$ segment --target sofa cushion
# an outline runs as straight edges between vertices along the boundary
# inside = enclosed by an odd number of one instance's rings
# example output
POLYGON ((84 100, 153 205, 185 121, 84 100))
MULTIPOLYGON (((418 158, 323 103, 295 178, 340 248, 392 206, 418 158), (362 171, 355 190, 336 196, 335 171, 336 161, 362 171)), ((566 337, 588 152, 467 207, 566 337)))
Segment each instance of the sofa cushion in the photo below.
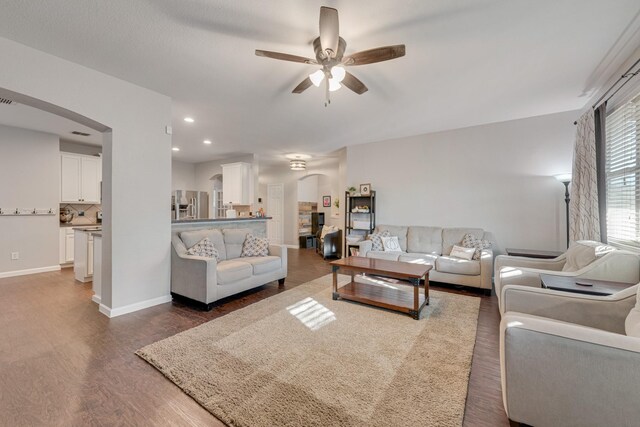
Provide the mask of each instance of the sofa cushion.
POLYGON ((321 231, 320 240, 324 240, 324 239, 327 234, 332 233, 338 231, 338 227, 337 226, 329 225, 323 225, 321 231))
POLYGON ((282 267, 282 262, 280 257, 276 256, 262 256, 258 257, 246 257, 242 258, 242 261, 251 264, 253 270, 253 274, 256 275, 263 274, 278 270, 282 267))
POLYGON ((234 260, 224 260, 217 264, 216 274, 217 272, 217 283, 221 285, 231 284, 243 279, 250 278, 253 274, 253 266, 249 263, 244 261, 234 260))
POLYGON ((252 234, 248 234, 246 237, 242 247, 241 257, 267 256, 268 252, 269 242, 267 238, 263 238, 255 236, 252 234))
POLYGON ((367 240, 370 240, 372 244, 371 249, 372 250, 376 251, 380 251, 384 250, 381 238, 384 237, 389 237, 390 235, 388 231, 384 231, 380 232, 377 231, 367 236, 367 240))
POLYGON ((401 253, 402 251, 400 248, 398 238, 397 236, 388 236, 384 237, 381 237, 382 244, 383 246, 383 250, 386 252, 396 252, 401 253))
POLYGON ((566 261, 561 271, 570 272, 575 272, 585 267, 596 260, 596 247, 592 245, 584 244, 581 242, 573 242, 565 253, 566 261))
POLYGON ((381 225, 375 228, 379 232, 388 231, 390 236, 397 236, 400 244, 401 250, 406 253, 407 249, 407 235, 408 227, 406 226, 381 225))
POLYGON ((436 269, 438 272, 454 274, 469 275, 480 275, 480 261, 474 260, 467 260, 446 256, 440 256, 436 261, 436 269))
POLYGON ((626 319, 625 324, 625 329, 626 335, 640 338, 640 285, 636 295, 636 303, 635 307, 631 310, 626 319))
POLYGON ((404 253, 399 256, 398 261, 413 263, 420 264, 425 264, 430 265, 435 267, 435 263, 438 256, 433 254, 417 253, 413 253, 404 253))
POLYGON ((477 228, 443 228, 443 242, 442 255, 449 255, 454 245, 459 245, 466 234, 469 233, 475 236, 476 238, 481 239, 484 237, 484 230, 477 228))
POLYGON ((454 245, 454 246, 449 256, 455 258, 459 258, 469 260, 475 259, 475 253, 477 249, 473 247, 466 247, 454 245))
POLYGON ((209 238, 205 237, 199 242, 195 245, 191 247, 187 250, 187 255, 192 255, 204 257, 214 258, 218 261, 220 261, 218 252, 209 238))
POLYGON ((199 229, 201 230, 185 231, 180 233, 180 237, 187 248, 191 248, 207 236, 218 252, 219 260, 223 260, 227 259, 225 244, 222 233, 216 229, 199 229))
POLYGON ((375 251, 371 251, 367 252, 367 257, 371 258, 397 261, 399 256, 403 253, 401 252, 395 252, 375 251))
POLYGON ((409 226, 407 233, 407 252, 420 253, 431 253, 439 255, 442 254, 442 227, 414 226, 409 226))
POLYGON ((482 250, 487 249, 491 247, 491 242, 487 240, 478 238, 470 233, 464 235, 462 242, 462 246, 465 248, 474 248, 475 250, 472 256, 473 259, 476 260, 480 259, 481 254, 482 250))
POLYGON ((226 251, 226 259, 230 259, 239 258, 242 251, 242 247, 247 235, 251 232, 249 229, 223 229, 224 240, 226 251))

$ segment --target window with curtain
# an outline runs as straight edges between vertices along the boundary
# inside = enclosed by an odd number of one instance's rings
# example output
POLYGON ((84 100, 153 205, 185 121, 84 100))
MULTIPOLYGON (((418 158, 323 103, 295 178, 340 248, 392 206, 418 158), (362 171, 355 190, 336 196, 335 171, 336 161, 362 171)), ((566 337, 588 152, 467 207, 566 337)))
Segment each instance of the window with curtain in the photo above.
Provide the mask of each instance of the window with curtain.
POLYGON ((606 123, 606 178, 607 200, 607 230, 609 243, 624 246, 640 247, 640 96, 636 96, 634 99, 620 107, 607 116, 606 123))

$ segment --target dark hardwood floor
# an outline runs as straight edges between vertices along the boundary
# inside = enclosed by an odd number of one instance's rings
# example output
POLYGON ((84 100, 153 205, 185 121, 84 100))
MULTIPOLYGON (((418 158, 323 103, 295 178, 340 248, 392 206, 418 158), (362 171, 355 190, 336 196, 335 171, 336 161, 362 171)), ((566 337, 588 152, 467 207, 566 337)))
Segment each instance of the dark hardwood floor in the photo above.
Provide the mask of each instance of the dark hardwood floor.
MULTIPOLYGON (((285 286, 280 288, 274 283, 226 300, 209 312, 198 311, 179 303, 170 303, 111 319, 99 313, 95 304, 91 302, 91 285, 75 282, 71 270, 10 278, 0 279, 0 412, 0 425, 15 426, 61 425, 68 426, 84 425, 217 426, 223 425, 161 374, 133 353, 139 348, 331 272, 329 265, 311 250, 293 250, 289 249, 289 272, 285 286)), ((473 295, 482 299, 464 422, 464 426, 508 426, 501 399, 498 351, 498 332, 499 318, 496 297, 486 297, 472 290, 460 290, 454 287, 433 285, 434 289, 473 295)))

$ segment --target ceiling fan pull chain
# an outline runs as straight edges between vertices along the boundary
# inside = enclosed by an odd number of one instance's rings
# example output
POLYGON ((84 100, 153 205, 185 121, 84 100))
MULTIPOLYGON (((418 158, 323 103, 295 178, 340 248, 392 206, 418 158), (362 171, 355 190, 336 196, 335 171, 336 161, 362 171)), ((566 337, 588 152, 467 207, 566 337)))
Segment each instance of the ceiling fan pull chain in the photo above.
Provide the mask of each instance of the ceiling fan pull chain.
POLYGON ((327 107, 330 102, 329 80, 328 78, 327 78, 325 78, 325 83, 326 81, 325 88, 325 107, 327 107))

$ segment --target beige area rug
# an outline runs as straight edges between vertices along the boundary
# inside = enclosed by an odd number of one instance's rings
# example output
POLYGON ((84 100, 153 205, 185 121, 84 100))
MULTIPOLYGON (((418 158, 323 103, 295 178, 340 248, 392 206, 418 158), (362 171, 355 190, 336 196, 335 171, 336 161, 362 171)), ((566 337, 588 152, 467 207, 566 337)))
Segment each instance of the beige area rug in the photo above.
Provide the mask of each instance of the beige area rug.
MULTIPOLYGON (((424 308, 420 321, 405 315, 331 298, 331 276, 328 275, 140 349, 137 353, 215 416, 230 426, 450 426, 462 425, 480 301, 477 297, 432 291, 430 305, 424 308)), ((349 282, 348 276, 339 276, 342 283, 349 282)))

